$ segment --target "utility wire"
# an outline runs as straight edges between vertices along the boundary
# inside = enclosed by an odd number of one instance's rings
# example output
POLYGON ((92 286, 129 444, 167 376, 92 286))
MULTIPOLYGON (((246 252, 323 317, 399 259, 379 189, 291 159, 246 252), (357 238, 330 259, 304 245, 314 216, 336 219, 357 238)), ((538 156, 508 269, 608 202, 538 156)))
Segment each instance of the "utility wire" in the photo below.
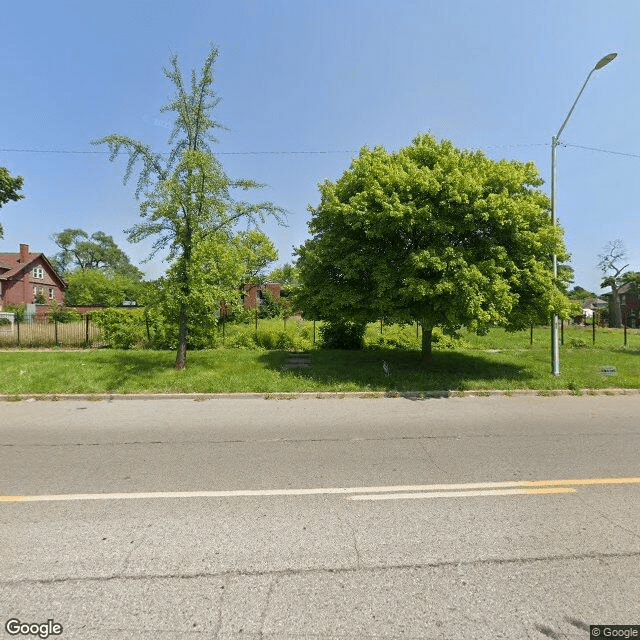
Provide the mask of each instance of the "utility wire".
MULTIPOLYGON (((329 154, 352 153, 357 153, 357 150, 295 150, 291 151, 245 151, 217 152, 213 155, 255 155, 278 154, 284 155, 291 154, 329 154)), ((49 150, 41 149, 0 149, 0 153, 39 153, 62 154, 110 154, 110 151, 74 150, 53 149, 49 150)), ((121 152, 115 155, 126 155, 127 152, 121 152)), ((160 154, 161 155, 169 155, 169 152, 160 154)))
POLYGON ((569 143, 559 143, 566 147, 571 147, 583 149, 593 151, 623 156, 628 157, 640 158, 640 154, 627 153, 616 151, 599 148, 592 147, 581 145, 569 143))
MULTIPOLYGON (((213 155, 296 155, 329 154, 349 154, 358 153, 360 150, 293 150, 285 151, 271 150, 273 151, 266 150, 262 151, 239 151, 217 152, 213 155)), ((2 148, 0 153, 25 153, 58 154, 93 154, 102 155, 109 154, 109 151, 95 150, 41 149, 10 149, 2 148)), ((565 142, 560 142, 560 146, 577 148, 596 152, 605 153, 627 157, 640 158, 640 154, 628 153, 565 142)), ((523 143, 519 144, 485 145, 481 148, 488 149, 544 146, 549 147, 550 143, 523 143)), ((126 152, 121 152, 116 155, 126 155, 126 152)), ((169 155, 168 152, 159 155, 169 155)))

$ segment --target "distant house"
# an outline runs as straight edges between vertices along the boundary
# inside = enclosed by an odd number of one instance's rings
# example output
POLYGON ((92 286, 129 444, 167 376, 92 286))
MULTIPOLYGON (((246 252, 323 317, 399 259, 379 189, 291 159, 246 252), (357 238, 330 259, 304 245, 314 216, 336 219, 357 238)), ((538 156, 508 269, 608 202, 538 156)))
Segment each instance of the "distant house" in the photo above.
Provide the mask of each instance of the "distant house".
POLYGON ((270 292, 274 297, 278 299, 282 296, 283 286, 277 282, 269 281, 261 284, 245 284, 243 287, 241 295, 242 295, 244 307, 247 309, 254 309, 259 306, 266 297, 266 291, 270 292))
POLYGON ((595 310, 606 309, 608 306, 608 302, 600 298, 587 298, 582 303, 582 310, 584 318, 592 318, 595 310))
POLYGON ((630 282, 619 287, 618 292, 623 325, 626 318, 626 326, 631 327, 638 327, 640 324, 640 283, 636 282, 630 282))
POLYGON ((22 304, 36 305, 36 312, 44 313, 47 304, 53 301, 63 303, 64 294, 67 284, 58 274, 50 262, 43 253, 30 253, 28 244, 20 244, 20 251, 16 253, 0 253, 0 311, 7 305, 22 304))

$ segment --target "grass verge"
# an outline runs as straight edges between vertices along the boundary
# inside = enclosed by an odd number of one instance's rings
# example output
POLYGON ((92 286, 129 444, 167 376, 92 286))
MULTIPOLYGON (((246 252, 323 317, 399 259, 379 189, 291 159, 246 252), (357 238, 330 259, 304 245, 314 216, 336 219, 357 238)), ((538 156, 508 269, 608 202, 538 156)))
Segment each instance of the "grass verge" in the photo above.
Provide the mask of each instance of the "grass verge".
POLYGON ((339 392, 362 392, 385 391, 392 393, 411 391, 502 389, 506 390, 529 389, 544 391, 567 388, 581 394, 581 389, 640 388, 640 331, 629 332, 627 348, 622 347, 622 330, 598 329, 595 346, 591 344, 591 330, 575 328, 565 329, 565 343, 560 352, 561 374, 557 379, 550 374, 549 329, 535 329, 533 344, 529 344, 529 331, 510 334, 497 329, 482 337, 464 334, 466 348, 435 350, 429 367, 421 366, 418 350, 412 349, 370 348, 363 351, 311 350, 312 369, 282 370, 289 353, 282 351, 223 349, 188 353, 187 366, 182 372, 173 370, 175 353, 165 351, 130 350, 40 351, 15 350, 0 352, 0 393, 10 395, 36 393, 181 393, 254 392, 269 393, 326 391, 339 392), (615 367, 615 375, 607 376, 601 372, 602 367, 615 367), (383 359, 391 365, 391 373, 387 377, 382 370, 383 359))

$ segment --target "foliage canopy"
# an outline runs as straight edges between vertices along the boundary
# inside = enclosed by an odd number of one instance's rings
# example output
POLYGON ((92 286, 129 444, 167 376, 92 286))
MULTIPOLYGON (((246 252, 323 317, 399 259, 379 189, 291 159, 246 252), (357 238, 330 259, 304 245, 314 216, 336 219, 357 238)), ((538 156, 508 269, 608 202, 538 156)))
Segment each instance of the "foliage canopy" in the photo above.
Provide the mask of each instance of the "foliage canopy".
POLYGON ((199 73, 192 71, 190 84, 185 83, 176 56, 171 56, 170 67, 163 70, 175 89, 174 95, 162 111, 175 113, 175 123, 168 142, 172 147, 168 156, 155 152, 144 143, 119 134, 110 135, 94 142, 107 144, 113 161, 122 150, 129 156, 124 178, 125 182, 130 178, 137 163, 142 162, 135 197, 145 194, 140 206, 142 221, 127 230, 129 241, 136 242, 154 236, 152 255, 163 249, 168 251, 167 259, 172 263, 167 276, 167 289, 170 293, 178 330, 176 369, 185 367, 188 335, 196 323, 204 322, 197 312, 202 306, 203 270, 198 267, 199 245, 213 238, 210 246, 223 261, 222 253, 234 250, 232 229, 241 220, 254 226, 271 214, 281 223, 284 211, 270 202, 254 203, 236 199, 233 192, 249 190, 263 186, 254 181, 245 179, 231 180, 213 154, 210 146, 217 141, 212 132, 222 126, 212 118, 212 111, 220 101, 213 87, 213 68, 219 51, 212 46, 199 73))
POLYGON ((549 199, 539 188, 542 183, 534 163, 488 159, 483 153, 460 150, 447 140, 437 142, 431 135, 420 135, 407 147, 390 154, 381 147, 363 148, 348 170, 335 182, 327 181, 320 185, 321 204, 309 208, 311 238, 297 250, 302 288, 296 302, 308 317, 330 320, 338 318, 367 322, 377 317, 392 322, 420 322, 423 330, 423 361, 430 358, 432 329, 437 326, 452 336, 463 326, 480 333, 497 324, 513 330, 550 317, 552 311, 566 316, 568 303, 562 292, 562 279, 553 277, 550 255, 556 253, 561 260, 568 258, 560 228, 551 224, 549 199))
POLYGON ((52 262, 61 275, 67 275, 76 270, 97 270, 110 277, 116 276, 122 276, 138 282, 143 278, 144 274, 134 265, 130 261, 126 253, 117 245, 112 236, 100 231, 90 234, 81 229, 68 228, 60 232, 53 234, 52 239, 60 250, 53 258, 52 262))
MULTIPOLYGON (((16 177, 12 176, 6 168, 0 166, 0 208, 9 201, 16 201, 25 197, 18 192, 22 189, 23 183, 23 178, 19 176, 16 177)), ((0 238, 3 238, 3 229, 1 224, 0 227, 0 238)))

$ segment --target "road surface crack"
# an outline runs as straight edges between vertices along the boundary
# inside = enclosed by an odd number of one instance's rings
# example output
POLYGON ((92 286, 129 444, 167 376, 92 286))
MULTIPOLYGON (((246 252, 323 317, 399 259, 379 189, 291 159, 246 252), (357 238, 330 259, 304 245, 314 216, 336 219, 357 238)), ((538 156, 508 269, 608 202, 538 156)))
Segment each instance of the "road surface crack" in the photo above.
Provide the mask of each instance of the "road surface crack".
POLYGON ((224 582, 221 588, 221 592, 218 613, 214 635, 214 640, 218 640, 220 632, 222 627, 223 607, 226 593, 229 589, 230 576, 225 576, 224 582))
POLYGON ((628 528, 610 517, 605 513, 600 510, 588 501, 582 496, 578 492, 577 496, 580 501, 589 509, 597 514, 602 518, 611 524, 611 525, 624 531, 636 539, 640 539, 640 534, 633 530, 628 528))
POLYGON ((356 532, 354 526, 349 519, 345 522, 337 513, 335 515, 340 524, 347 528, 352 538, 353 545, 356 555, 356 566, 360 568, 364 566, 363 564, 361 555, 358 546, 356 532))
POLYGON ((327 574, 340 575, 360 572, 371 573, 378 573, 387 571, 428 570, 439 568, 466 566, 470 567, 512 565, 525 565, 543 562, 574 561, 640 558, 640 549, 636 551, 607 553, 592 553, 542 556, 519 558, 487 558, 462 562, 454 560, 409 564, 352 566, 342 567, 312 567, 308 568, 234 571, 225 571, 208 573, 156 574, 141 575, 121 574, 102 576, 42 578, 35 578, 12 579, 0 581, 0 585, 15 586, 30 584, 44 585, 77 582, 103 582, 115 580, 154 580, 234 578, 269 576, 276 578, 327 574))
POLYGON ((263 640, 265 632, 265 625, 269 607, 270 607, 272 595, 275 588, 280 579, 280 575, 271 580, 270 582, 268 591, 265 598, 265 602, 263 610, 260 617, 260 628, 258 636, 259 640, 263 640))

